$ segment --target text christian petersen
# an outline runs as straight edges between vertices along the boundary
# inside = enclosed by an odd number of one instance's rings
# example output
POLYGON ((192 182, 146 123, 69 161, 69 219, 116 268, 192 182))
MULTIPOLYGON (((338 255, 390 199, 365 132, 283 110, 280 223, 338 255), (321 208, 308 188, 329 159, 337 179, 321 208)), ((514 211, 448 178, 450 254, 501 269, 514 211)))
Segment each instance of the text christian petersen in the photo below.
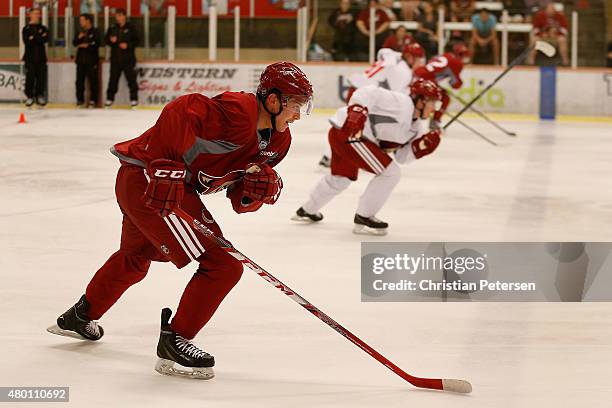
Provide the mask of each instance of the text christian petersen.
POLYGON ((377 291, 458 291, 536 291, 536 286, 534 282, 512 282, 483 279, 487 268, 486 255, 478 256, 453 257, 429 256, 413 256, 406 254, 397 254, 391 257, 378 256, 372 259, 372 273, 381 277, 381 279, 375 279, 372 283, 373 289, 377 291), (441 272, 442 270, 456 274, 453 280, 438 279, 416 276, 421 272, 441 272), (411 279, 398 279, 395 274, 392 281, 385 281, 383 273, 390 271, 400 271, 411 279), (467 280, 456 279, 456 276, 470 276, 467 280), (478 279, 478 274, 482 274, 482 279, 478 279))

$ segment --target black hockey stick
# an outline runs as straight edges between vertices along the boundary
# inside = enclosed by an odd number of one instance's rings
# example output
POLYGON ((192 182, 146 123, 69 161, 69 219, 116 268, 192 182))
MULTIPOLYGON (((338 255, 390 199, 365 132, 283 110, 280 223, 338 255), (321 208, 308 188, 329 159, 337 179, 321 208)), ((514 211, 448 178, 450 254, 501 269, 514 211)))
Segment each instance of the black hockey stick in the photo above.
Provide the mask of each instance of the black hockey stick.
MULTIPOLYGON (((475 113, 483 119, 507 135, 510 136, 517 137, 517 133, 507 130, 491 119, 484 113, 478 109, 473 106, 470 106, 470 110, 475 113)), ((452 93, 447 90, 447 92, 451 97, 459 102, 463 105, 467 105, 467 103, 458 95, 452 93)))
POLYGON ((500 74, 485 88, 474 98, 463 107, 449 122, 444 125, 444 129, 448 128, 454 121, 466 111, 479 99, 487 92, 504 76, 514 67, 526 59, 529 54, 535 49, 542 52, 547 56, 550 57, 554 56, 556 51, 553 46, 543 41, 535 41, 534 45, 527 48, 517 57, 513 60, 505 70, 500 74))
POLYGON ((207 239, 249 268, 304 308, 327 325, 406 381, 419 388, 434 389, 462 393, 468 393, 472 392, 472 386, 468 381, 457 379, 423 378, 414 376, 407 373, 340 324, 272 275, 234 247, 226 240, 217 236, 206 226, 180 208, 175 208, 174 213, 203 235, 207 239))
MULTIPOLYGON (((497 146, 499 146, 496 142, 490 139, 475 129, 464 122, 458 119, 455 121, 473 133, 492 145, 497 146)), ((445 112, 446 115, 451 116, 452 116, 449 112, 445 112)))

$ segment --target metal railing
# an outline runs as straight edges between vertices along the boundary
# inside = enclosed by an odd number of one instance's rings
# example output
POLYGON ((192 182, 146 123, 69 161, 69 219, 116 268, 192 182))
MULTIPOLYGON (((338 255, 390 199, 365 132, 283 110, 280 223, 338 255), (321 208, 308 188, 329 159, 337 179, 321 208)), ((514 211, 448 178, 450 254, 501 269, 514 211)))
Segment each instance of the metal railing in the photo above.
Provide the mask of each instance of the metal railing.
MULTIPOLYGON (((505 67, 508 63, 508 33, 523 33, 531 35, 533 28, 532 24, 526 23, 510 23, 508 12, 503 9, 501 21, 496 28, 501 34, 501 65, 505 67)), ((297 10, 296 27, 296 60, 302 62, 307 60, 309 44, 309 14, 307 5, 297 10)), ((444 9, 440 8, 438 15, 438 30, 437 34, 438 52, 443 54, 446 41, 451 31, 459 31, 468 32, 474 28, 470 22, 446 22, 444 9)), ((169 6, 166 18, 164 39, 167 47, 166 58, 173 62, 176 58, 176 21, 177 15, 175 6, 169 6)), ((216 5, 211 5, 208 11, 208 61, 217 61, 218 39, 218 11, 216 5)), ((74 8, 66 7, 64 11, 64 56, 68 58, 72 52, 72 37, 74 33, 74 8)), ((579 47, 578 42, 578 15, 577 11, 572 11, 571 16, 570 60, 572 68, 576 68, 578 64, 579 47)), ((233 10, 234 41, 233 46, 233 61, 241 61, 241 22, 240 7, 236 6, 233 10)), ((372 64, 375 59, 376 36, 375 31, 375 9, 370 7, 369 46, 369 60, 372 64)), ((143 32, 145 58, 149 58, 151 45, 150 39, 151 35, 150 13, 145 9, 143 15, 143 32)), ((408 30, 418 30, 418 23, 413 21, 393 21, 390 26, 393 30, 402 25, 408 30)), ((59 25, 57 4, 55 2, 52 14, 53 18, 52 37, 55 41, 58 37, 58 29, 59 25)), ((110 7, 105 5, 103 17, 104 33, 108 30, 110 23, 110 7)), ((26 24, 26 7, 19 7, 19 33, 26 24)), ((45 5, 42 10, 43 24, 48 25, 49 11, 45 5)), ((256 4, 251 0, 249 7, 250 16, 254 16, 256 4)), ((20 35, 19 46, 19 55, 23 55, 23 42, 20 35)), ((192 1, 188 1, 188 15, 193 14, 192 1)), ((127 12, 130 13, 131 1, 127 0, 127 12)), ((106 46, 106 59, 110 52, 106 46)), ((95 25, 99 24, 95 18, 95 25)))

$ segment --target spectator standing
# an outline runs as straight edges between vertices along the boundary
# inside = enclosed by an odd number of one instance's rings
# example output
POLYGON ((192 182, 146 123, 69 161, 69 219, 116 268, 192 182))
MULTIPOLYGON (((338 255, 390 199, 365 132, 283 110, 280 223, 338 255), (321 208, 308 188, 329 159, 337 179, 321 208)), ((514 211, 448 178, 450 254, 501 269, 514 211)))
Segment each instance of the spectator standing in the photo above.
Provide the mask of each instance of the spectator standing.
POLYGON ((476 47, 492 51, 494 64, 499 65, 499 44, 495 28, 497 23, 496 17, 490 14, 487 9, 481 9, 480 11, 472 16, 472 22, 473 28, 469 48, 471 55, 475 55, 476 47))
POLYGON ((25 68, 26 81, 25 82, 26 106, 29 107, 33 105, 34 101, 41 106, 45 106, 47 102, 45 98, 45 94, 47 82, 47 58, 45 45, 48 40, 48 28, 40 23, 42 15, 40 8, 32 8, 29 12, 29 23, 22 29, 22 37, 25 47, 25 51, 22 58, 25 68))
POLYGON ((403 50, 405 46, 413 42, 414 40, 411 35, 408 34, 406 28, 403 26, 399 26, 394 33, 390 34, 385 40, 381 48, 387 48, 399 52, 403 50))
POLYGON ((612 67, 612 41, 609 41, 607 47, 607 62, 606 66, 610 68, 612 67))
MULTIPOLYGON (((537 12, 533 18, 533 41, 540 40, 548 42, 558 47, 560 55, 562 59, 562 64, 566 66, 569 65, 567 37, 568 31, 568 24, 565 15, 556 11, 553 3, 550 3, 543 9, 537 12)), ((529 63, 533 64, 535 59, 536 50, 534 48, 529 57, 529 63)))
POLYGON ((135 48, 138 42, 138 34, 135 27, 127 18, 125 9, 117 9, 115 15, 116 23, 109 27, 105 37, 105 43, 111 47, 110 72, 110 76, 107 90, 106 107, 112 106, 118 87, 118 83, 122 72, 127 79, 130 95, 130 104, 133 108, 138 105, 138 87, 135 68, 136 64, 135 48))
POLYGON ((73 46, 77 48, 76 63, 77 67, 76 80, 76 90, 77 106, 80 107, 84 105, 85 99, 85 86, 86 78, 89 83, 90 89, 90 97, 88 107, 92 108, 96 106, 98 99, 98 72, 100 36, 99 30, 93 26, 93 15, 86 13, 79 16, 80 31, 75 36, 73 40, 73 46))
POLYGON ((433 56, 437 54, 438 41, 437 40, 437 16, 432 5, 428 2, 423 2, 421 5, 421 13, 418 18, 417 32, 415 34, 415 40, 425 50, 427 61, 433 56))
POLYGON ((334 31, 334 39, 332 53, 334 61, 348 61, 353 59, 353 52, 355 33, 355 17, 354 13, 351 9, 350 0, 339 0, 339 7, 332 12, 328 18, 328 22, 334 31))
POLYGON ((369 53, 370 19, 370 9, 375 9, 375 20, 374 24, 375 32, 375 47, 377 51, 380 48, 388 33, 390 25, 390 20, 387 13, 380 7, 377 0, 371 0, 369 3, 369 7, 361 11, 356 21, 357 31, 356 45, 359 52, 359 60, 367 60, 369 53))

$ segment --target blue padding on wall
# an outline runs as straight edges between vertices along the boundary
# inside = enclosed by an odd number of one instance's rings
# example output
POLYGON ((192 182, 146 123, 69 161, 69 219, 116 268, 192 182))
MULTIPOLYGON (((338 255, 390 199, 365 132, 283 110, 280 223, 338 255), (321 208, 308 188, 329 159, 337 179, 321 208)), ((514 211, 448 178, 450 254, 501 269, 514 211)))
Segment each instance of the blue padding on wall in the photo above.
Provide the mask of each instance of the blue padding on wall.
POLYGON ((555 119, 556 113, 556 66, 542 66, 540 69, 540 119, 555 119))

